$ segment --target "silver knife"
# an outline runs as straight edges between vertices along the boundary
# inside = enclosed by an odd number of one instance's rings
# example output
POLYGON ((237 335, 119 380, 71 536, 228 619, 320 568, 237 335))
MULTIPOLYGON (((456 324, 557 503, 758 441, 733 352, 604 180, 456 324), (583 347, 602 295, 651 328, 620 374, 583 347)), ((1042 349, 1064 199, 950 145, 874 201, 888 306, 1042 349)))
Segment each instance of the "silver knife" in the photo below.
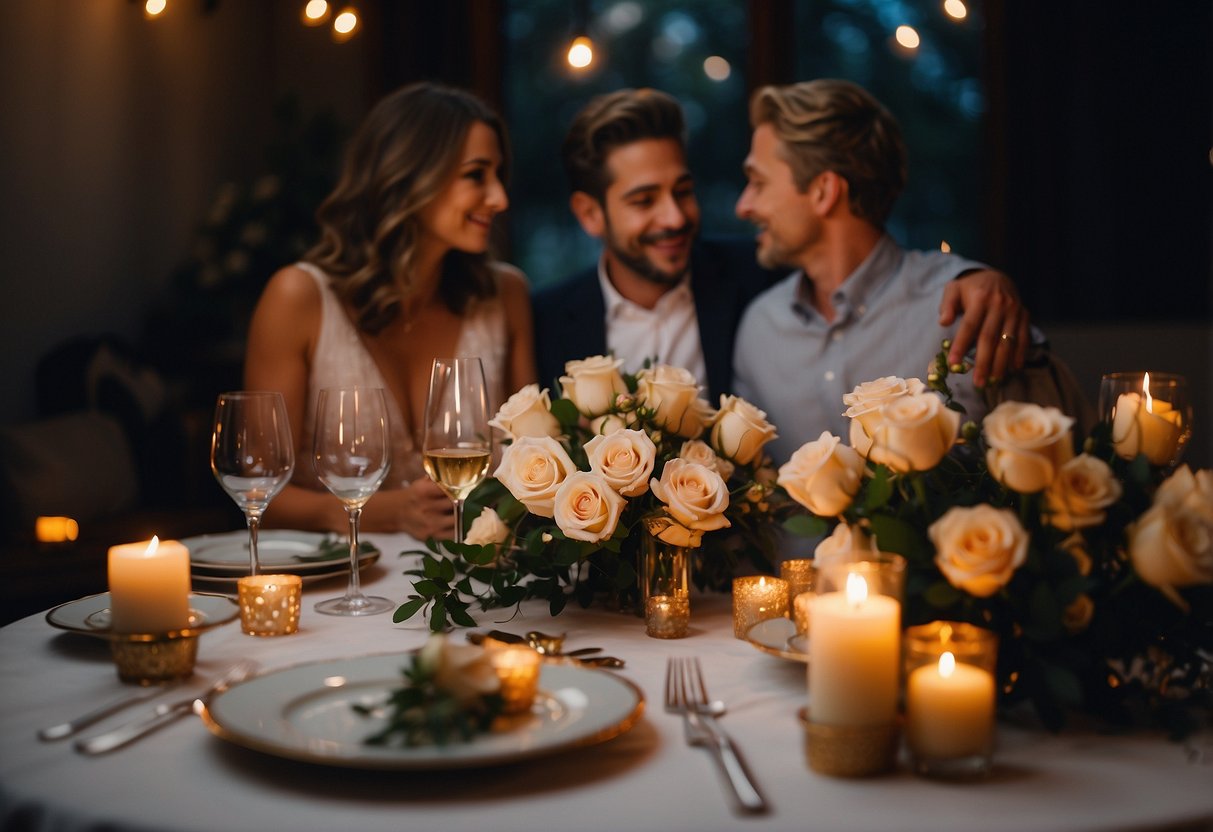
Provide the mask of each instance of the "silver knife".
POLYGON ((104 754, 118 749, 166 725, 191 712, 197 700, 207 705, 215 695, 249 676, 258 665, 251 660, 246 659, 232 666, 224 675, 202 694, 157 706, 150 715, 130 722, 91 738, 79 740, 74 744, 76 751, 90 756, 104 754))
POLYGON ((71 720, 38 730, 38 737, 44 741, 54 741, 68 738, 108 716, 127 707, 150 700, 178 686, 181 681, 175 680, 165 684, 148 688, 139 693, 110 702, 71 720))

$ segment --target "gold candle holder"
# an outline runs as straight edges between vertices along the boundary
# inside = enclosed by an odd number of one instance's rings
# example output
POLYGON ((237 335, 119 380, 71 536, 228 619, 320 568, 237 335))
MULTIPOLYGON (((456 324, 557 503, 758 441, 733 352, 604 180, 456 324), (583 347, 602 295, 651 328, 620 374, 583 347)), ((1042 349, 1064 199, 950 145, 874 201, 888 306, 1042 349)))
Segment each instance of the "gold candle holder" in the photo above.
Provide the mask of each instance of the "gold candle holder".
POLYGON ((500 682, 500 694, 503 700, 503 713, 508 714, 516 714, 528 712, 532 708, 537 691, 542 659, 540 654, 528 647, 520 645, 508 645, 503 647, 493 648, 488 651, 491 664, 500 682))
POLYGON ((966 623, 938 621, 909 628, 905 632, 906 690, 906 738, 913 768, 922 775, 946 778, 970 778, 987 775, 991 769, 995 735, 997 636, 992 632, 966 623))
POLYGON ((788 611, 788 601, 787 582, 782 579, 768 576, 747 576, 733 579, 733 610, 734 632, 736 638, 744 639, 748 631, 759 622, 772 618, 787 617, 788 611))
POLYGON ((288 635, 297 632, 302 601, 302 577, 295 575, 279 575, 245 576, 238 579, 238 587, 241 627, 245 634, 261 637, 288 635))
POLYGON ((685 637, 688 633, 690 610, 689 598, 683 597, 662 595, 648 597, 645 602, 645 612, 646 634, 651 637, 668 639, 685 637))
POLYGON ((795 598, 801 594, 812 591, 814 583, 815 569, 815 560, 807 559, 794 559, 782 561, 780 565, 780 577, 788 583, 788 610, 795 610, 795 598))
POLYGON ((792 607, 793 617, 796 627, 796 632, 803 635, 808 634, 809 628, 809 611, 814 593, 810 591, 806 591, 794 597, 792 607))
POLYGON ((198 646, 198 634, 187 631, 156 634, 122 634, 112 633, 108 636, 112 656, 120 679, 124 682, 142 685, 150 685, 191 676, 194 670, 198 646))
POLYGON ((801 708, 797 713, 805 734, 805 754, 810 769, 817 773, 838 777, 866 777, 888 772, 894 768, 901 724, 896 720, 872 725, 832 725, 813 722, 809 708, 801 708))

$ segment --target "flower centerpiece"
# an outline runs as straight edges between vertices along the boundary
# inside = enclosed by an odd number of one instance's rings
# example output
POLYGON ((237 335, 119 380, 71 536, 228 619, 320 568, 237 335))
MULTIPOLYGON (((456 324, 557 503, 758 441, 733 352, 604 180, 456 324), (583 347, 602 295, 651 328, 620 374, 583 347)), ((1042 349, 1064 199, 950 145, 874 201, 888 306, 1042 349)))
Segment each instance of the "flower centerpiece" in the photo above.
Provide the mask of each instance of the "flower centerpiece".
POLYGON ((1054 408, 1018 402, 1002 402, 979 424, 966 423, 951 403, 946 360, 942 352, 923 383, 917 379, 883 378, 859 386, 843 400, 850 418, 850 448, 828 432, 801 447, 779 471, 778 482, 793 499, 834 527, 816 553, 819 559, 873 547, 908 559, 903 626, 943 619, 968 622, 994 631, 999 637, 999 685, 1004 705, 1029 700, 1046 726, 1060 728, 1067 711, 1081 708, 1121 724, 1145 715, 1177 735, 1190 731, 1213 704, 1213 472, 1180 468, 1167 477, 1144 456, 1124 461, 1113 451, 1108 424, 1099 426, 1076 454, 1072 420, 1054 408))
POLYGON ((546 599, 554 616, 573 598, 585 607, 599 598, 620 607, 637 609, 640 556, 647 536, 695 551, 694 583, 701 588, 727 589, 737 563, 745 558, 769 572, 775 545, 774 517, 781 507, 792 505, 775 491, 775 472, 761 450, 777 434, 763 412, 739 397, 723 396, 717 410, 704 401, 693 375, 681 367, 649 364, 633 375, 623 372, 619 358, 595 356, 567 363, 557 399, 534 383, 514 393, 490 422, 507 437, 502 459, 492 475, 468 500, 467 516, 472 519, 464 543, 428 541, 410 598, 395 613, 396 622, 428 609, 431 630, 441 630, 450 623, 474 626, 468 607, 509 607, 531 598, 546 599))

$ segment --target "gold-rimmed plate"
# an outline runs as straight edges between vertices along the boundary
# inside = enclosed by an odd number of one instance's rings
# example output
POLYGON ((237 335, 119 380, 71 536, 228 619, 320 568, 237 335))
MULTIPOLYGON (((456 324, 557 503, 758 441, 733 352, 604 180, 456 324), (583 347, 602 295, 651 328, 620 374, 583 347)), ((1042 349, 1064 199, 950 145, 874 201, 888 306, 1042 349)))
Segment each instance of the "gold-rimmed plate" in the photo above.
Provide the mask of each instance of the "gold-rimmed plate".
MULTIPOLYGON (((45 618, 52 626, 68 631, 105 638, 115 635, 111 629, 110 593, 104 592, 62 604, 48 611, 45 618)), ((190 593, 189 598, 190 619, 186 628, 179 632, 184 635, 196 634, 231 621, 238 617, 239 607, 235 600, 225 595, 206 593, 190 593)))
POLYGON ((508 729, 477 735, 470 742, 400 748, 369 745, 363 741, 382 727, 385 716, 375 712, 403 682, 401 671, 411 659, 400 653, 315 662, 278 670, 237 685, 213 699, 202 715, 209 729, 219 737, 249 749, 298 761, 353 768, 433 770, 497 765, 510 763, 609 740, 631 729, 643 711, 644 694, 629 681, 603 671, 563 665, 543 665, 538 693, 532 712, 511 719, 508 729), (354 704, 372 709, 367 717, 354 710, 354 704))
POLYGON ((797 633, 795 623, 789 619, 781 617, 770 619, 760 622, 749 629, 746 634, 747 641, 763 652, 786 659, 805 663, 809 662, 807 636, 797 633))
MULTIPOLYGON (((327 577, 343 569, 348 573, 349 555, 345 540, 321 533, 279 529, 260 531, 258 538, 258 552, 261 572, 301 575, 323 574, 327 577)), ((236 578, 249 573, 249 535, 244 529, 230 532, 203 535, 182 539, 190 554, 191 572, 195 578, 214 581, 223 578, 236 578)), ((379 559, 381 552, 364 544, 359 554, 359 569, 365 568, 379 559)))

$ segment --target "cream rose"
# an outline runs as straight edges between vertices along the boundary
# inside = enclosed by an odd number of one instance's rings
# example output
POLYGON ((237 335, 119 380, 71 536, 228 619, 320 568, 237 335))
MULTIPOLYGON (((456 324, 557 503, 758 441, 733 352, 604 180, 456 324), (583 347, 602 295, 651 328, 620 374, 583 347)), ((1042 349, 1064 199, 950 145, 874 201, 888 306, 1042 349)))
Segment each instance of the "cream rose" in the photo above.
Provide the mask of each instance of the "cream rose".
POLYGON ((720 408, 712 418, 711 443, 717 453, 739 464, 746 465, 756 459, 764 445, 777 437, 776 429, 767 421, 766 413, 740 397, 722 394, 720 408))
POLYGON ((608 435, 598 435, 589 440, 584 446, 591 470, 599 473, 620 494, 626 497, 634 497, 647 491, 649 478, 653 471, 657 447, 643 430, 621 430, 608 435))
POLYGON ((822 566, 859 560, 861 555, 874 554, 878 552, 876 541, 862 528, 850 526, 846 523, 839 523, 830 535, 820 542, 814 552, 814 560, 817 566, 822 566))
POLYGON ((1074 420, 1055 408, 1020 402, 1003 402, 985 417, 983 431, 987 447, 987 464, 992 476, 1017 493, 1035 493, 1047 488, 1055 479, 1061 467, 1074 456, 1071 433, 1074 420))
POLYGON ((557 437, 561 431, 559 422, 550 411, 551 405, 549 392, 546 388, 541 391, 538 384, 528 384, 509 397, 489 423, 503 432, 511 440, 526 436, 544 436, 557 437))
POLYGON ((898 397, 919 394, 927 389, 918 378, 904 379, 893 375, 857 385, 851 392, 843 395, 843 403, 849 407, 843 414, 851 419, 850 428, 850 445, 867 458, 871 445, 871 437, 876 429, 883 421, 880 412, 882 406, 898 397))
POLYGON ((621 513, 627 501, 615 491, 603 476, 597 473, 580 471, 572 474, 562 483, 556 493, 554 503, 554 518, 557 525, 568 538, 589 542, 597 542, 609 538, 614 532, 621 513))
POLYGON ((1179 606, 1186 609, 1187 605, 1176 591, 1177 587, 1213 583, 1213 473, 1203 471, 1194 476, 1187 466, 1182 466, 1160 487, 1153 504, 1137 521, 1128 527, 1128 550, 1135 571, 1143 581, 1157 588, 1179 606))
POLYGON ((735 470, 733 463, 718 456, 707 443, 697 439, 684 441, 677 456, 685 461, 701 464, 717 472, 727 482, 735 470))
POLYGON ((927 529, 936 550, 935 562, 948 581, 954 586, 976 597, 988 597, 994 594, 1010 580, 1013 574, 1026 560, 1029 537, 1012 511, 1005 509, 995 509, 986 503, 971 508, 957 507, 950 509, 927 529))
POLYGON ((683 368, 660 364, 641 371, 638 375, 638 396, 642 406, 653 412, 653 421, 665 431, 681 436, 685 436, 696 420, 687 417, 699 395, 700 388, 693 374, 683 368))
POLYGON ((928 392, 899 396, 884 404, 880 410, 880 422, 873 430, 867 456, 872 462, 882 464, 899 473, 928 470, 938 464, 954 444, 960 424, 960 414, 946 407, 937 395, 928 392))
POLYGON ((1132 459, 1141 454, 1145 455, 1152 465, 1167 465, 1182 443, 1185 429, 1181 412, 1174 409, 1170 403, 1154 398, 1147 404, 1139 393, 1127 393, 1119 396, 1114 409, 1112 439, 1115 452, 1124 459, 1132 459))
POLYGON ((610 435, 621 430, 630 428, 632 424, 629 414, 608 413, 590 420, 590 431, 595 435, 610 435))
POLYGON ((779 470, 777 483, 785 489, 791 497, 816 515, 824 517, 838 516, 850 506, 854 495, 861 485, 864 468, 863 458, 852 448, 842 445, 840 439, 824 430, 817 440, 803 444, 779 470))
POLYGON ((418 666, 433 676, 435 686, 445 691, 465 706, 482 696, 497 692, 501 684, 492 666, 487 651, 478 646, 453 643, 443 634, 432 634, 419 652, 415 660, 418 666))
POLYGON ((571 400, 582 415, 592 418, 606 413, 612 409, 618 395, 626 393, 627 388, 620 371, 622 360, 600 355, 566 363, 566 374, 560 378, 563 396, 571 400))
MULTIPOLYGON (((665 463, 660 480, 652 479, 650 485, 654 495, 664 504, 669 515, 696 538, 695 542, 678 545, 699 545, 695 534, 727 527, 731 525, 724 513, 729 504, 729 494, 724 481, 719 474, 703 465, 676 458, 665 463)), ((668 540, 666 536, 658 535, 664 540, 668 540)))
POLYGON ((1106 518, 1105 510, 1122 496, 1123 488, 1108 465, 1101 460, 1088 454, 1080 454, 1062 465, 1056 477, 1046 490, 1045 497, 1048 508, 1047 519, 1050 524, 1064 531, 1071 531, 1101 524, 1106 518))
POLYGON ((493 475, 532 513, 544 517, 553 517, 554 499, 558 488, 576 468, 563 447, 552 437, 522 437, 504 449, 501 461, 493 475))
POLYGON ((703 434, 717 412, 702 398, 696 398, 690 405, 684 414, 680 428, 675 434, 686 439, 697 439, 703 434))
POLYGON ((470 525, 464 543, 479 545, 500 544, 509 536, 509 528, 492 507, 486 506, 470 525))

